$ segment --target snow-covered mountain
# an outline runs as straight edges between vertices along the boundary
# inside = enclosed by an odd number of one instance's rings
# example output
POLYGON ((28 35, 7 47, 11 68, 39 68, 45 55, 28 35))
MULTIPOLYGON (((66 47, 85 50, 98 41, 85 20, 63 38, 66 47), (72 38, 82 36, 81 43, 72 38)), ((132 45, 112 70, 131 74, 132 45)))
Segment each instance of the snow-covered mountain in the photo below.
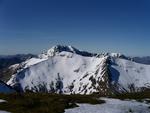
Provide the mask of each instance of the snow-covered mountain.
POLYGON ((22 63, 16 74, 12 75, 11 79, 6 83, 21 91, 31 90, 35 92, 53 92, 64 93, 68 94, 73 93, 85 94, 98 93, 105 94, 105 95, 116 92, 132 92, 144 90, 146 88, 150 88, 150 65, 146 65, 133 62, 123 55, 118 53, 112 53, 94 54, 87 52, 79 50, 71 46, 63 46, 59 45, 53 47, 46 52, 40 54, 38 58, 32 58, 22 63))

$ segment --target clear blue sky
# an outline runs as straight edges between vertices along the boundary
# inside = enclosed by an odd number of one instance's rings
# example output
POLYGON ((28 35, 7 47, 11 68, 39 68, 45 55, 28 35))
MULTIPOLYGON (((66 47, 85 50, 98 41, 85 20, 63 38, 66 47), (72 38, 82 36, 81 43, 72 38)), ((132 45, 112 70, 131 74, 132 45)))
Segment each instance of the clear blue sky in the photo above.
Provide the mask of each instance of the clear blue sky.
POLYGON ((32 53, 37 54, 49 48, 54 45, 60 44, 67 45, 72 45, 79 49, 86 50, 93 52, 120 52, 129 55, 139 56, 143 56, 150 55, 150 0, 0 0, 0 54, 32 53))

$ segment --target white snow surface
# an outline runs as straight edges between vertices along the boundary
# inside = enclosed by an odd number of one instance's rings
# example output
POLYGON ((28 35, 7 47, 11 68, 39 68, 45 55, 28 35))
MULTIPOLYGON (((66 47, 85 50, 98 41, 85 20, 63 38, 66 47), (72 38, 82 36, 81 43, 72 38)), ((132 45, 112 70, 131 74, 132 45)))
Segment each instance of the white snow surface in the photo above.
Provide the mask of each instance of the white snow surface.
POLYGON ((11 113, 6 111, 1 111, 0 109, 0 113, 11 113))
POLYGON ((5 102, 6 102, 6 100, 0 99, 0 103, 5 102))
MULTIPOLYGON (((146 65, 133 62, 132 61, 118 58, 113 58, 113 60, 114 64, 110 66, 112 67, 110 68, 116 69, 114 70, 118 71, 118 83, 126 89, 128 89, 128 86, 132 84, 134 84, 135 89, 136 88, 143 87, 150 87, 150 65, 146 65)), ((117 74, 113 72, 113 69, 112 72, 111 72, 113 76, 116 76, 117 74)))
POLYGON ((124 100, 124 101, 117 99, 105 98, 101 98, 101 100, 105 100, 107 102, 103 104, 94 105, 86 104, 79 104, 79 107, 78 107, 71 109, 67 109, 66 108, 65 113, 150 113, 150 109, 148 108, 150 105, 150 104, 141 103, 134 100, 124 100))
POLYGON ((25 64, 24 68, 26 68, 41 62, 47 60, 47 59, 34 58, 30 58, 32 59, 28 59, 28 60, 24 62, 24 66, 25 64))
POLYGON ((15 64, 13 65, 12 65, 8 68, 11 69, 16 69, 19 65, 20 64, 15 64))
POLYGON ((12 113, 10 112, 4 111, 0 110, 0 113, 12 113))

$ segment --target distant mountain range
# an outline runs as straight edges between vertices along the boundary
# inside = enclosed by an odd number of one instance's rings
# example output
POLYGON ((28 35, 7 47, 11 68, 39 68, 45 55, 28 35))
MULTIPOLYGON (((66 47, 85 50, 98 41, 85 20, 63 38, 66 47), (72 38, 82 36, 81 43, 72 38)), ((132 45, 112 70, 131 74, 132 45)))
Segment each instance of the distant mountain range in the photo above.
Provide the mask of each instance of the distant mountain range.
POLYGON ((24 91, 43 92, 50 92, 70 94, 86 94, 97 93, 105 95, 116 93, 133 92, 137 92, 145 90, 150 88, 150 66, 146 61, 148 57, 142 61, 142 57, 141 60, 137 60, 137 57, 135 58, 128 57, 119 53, 104 53, 98 54, 82 51, 75 48, 71 46, 66 46, 58 45, 51 48, 47 51, 37 56, 34 56, 20 63, 8 67, 8 69, 14 72, 10 74, 13 76, 8 76, 3 78, 3 81, 8 82, 6 83, 19 91, 26 92, 24 91))
POLYGON ((145 56, 147 57, 135 57, 131 58, 134 59, 132 60, 138 63, 140 63, 150 65, 150 56, 145 56))
POLYGON ((16 55, 0 55, 0 80, 5 81, 3 82, 7 82, 11 76, 12 75, 16 72, 16 70, 12 70, 10 67, 10 66, 15 64, 19 64, 27 60, 27 59, 34 58, 32 57, 36 58, 37 56, 36 55, 28 54, 18 54, 16 55))
POLYGON ((18 54, 16 55, 0 55, 0 69, 6 68, 14 64, 20 63, 24 61, 33 57, 36 57, 36 55, 28 54, 18 54))

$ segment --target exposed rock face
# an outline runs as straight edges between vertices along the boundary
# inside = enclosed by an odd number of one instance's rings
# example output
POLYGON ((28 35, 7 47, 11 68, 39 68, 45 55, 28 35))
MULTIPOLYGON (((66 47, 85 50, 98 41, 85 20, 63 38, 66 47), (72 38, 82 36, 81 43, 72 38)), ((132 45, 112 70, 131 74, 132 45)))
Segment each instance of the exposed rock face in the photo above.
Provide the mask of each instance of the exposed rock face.
POLYGON ((99 89, 100 91, 99 92, 103 94, 101 95, 110 95, 111 93, 112 88, 111 90, 111 86, 110 82, 111 84, 110 77, 111 76, 109 72, 109 68, 108 65, 109 67, 108 63, 109 59, 107 58, 106 58, 103 65, 101 74, 102 76, 99 82, 99 89))

